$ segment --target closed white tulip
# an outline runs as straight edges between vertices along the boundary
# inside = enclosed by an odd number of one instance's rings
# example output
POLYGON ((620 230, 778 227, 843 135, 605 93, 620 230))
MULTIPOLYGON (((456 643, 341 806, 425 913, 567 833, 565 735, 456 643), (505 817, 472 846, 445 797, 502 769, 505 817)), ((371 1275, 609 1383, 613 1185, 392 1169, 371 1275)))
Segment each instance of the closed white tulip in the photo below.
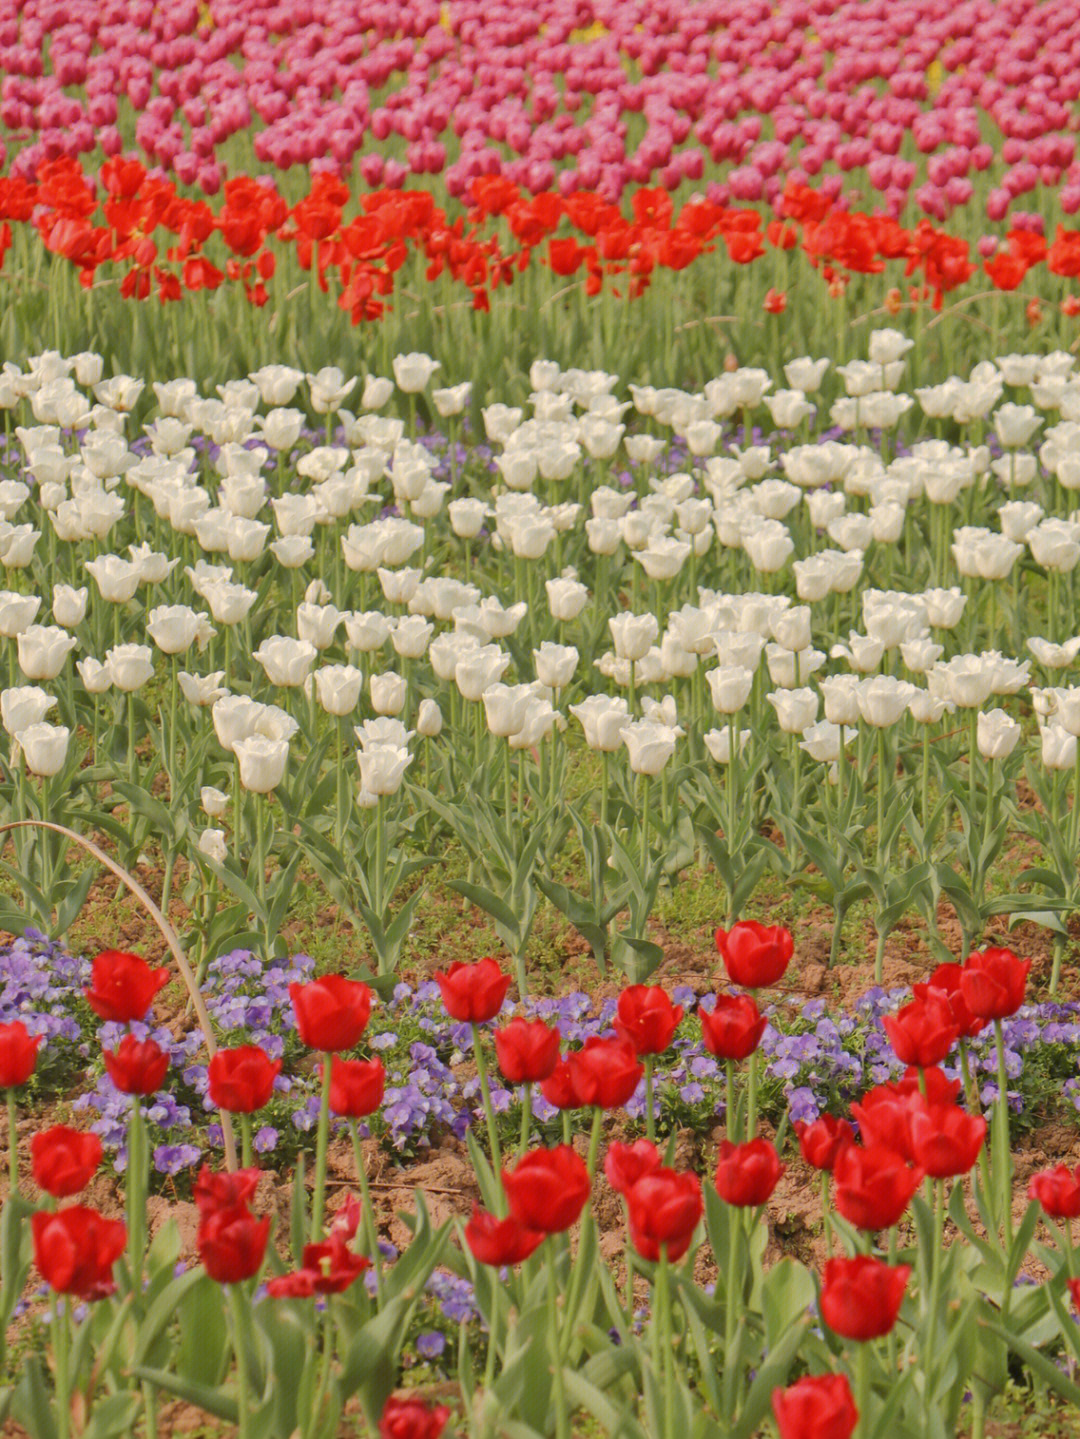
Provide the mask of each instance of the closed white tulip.
POLYGON ((60 627, 32 625, 17 634, 18 662, 19 668, 28 680, 51 680, 59 675, 71 650, 77 646, 77 640, 60 627))
POLYGON ((980 712, 977 717, 977 746, 981 755, 988 760, 999 760, 1009 757, 1021 737, 1021 725, 1001 709, 995 709, 987 712, 980 712))
POLYGON ((271 793, 282 782, 289 755, 289 742, 285 739, 272 739, 259 734, 253 734, 236 740, 232 748, 239 765, 240 782, 244 788, 256 793, 265 794, 271 793))
POLYGON ((69 727, 52 725, 45 722, 37 722, 16 733, 14 737, 24 755, 27 767, 34 774, 48 778, 55 776, 63 767, 67 757, 70 735, 69 727))
POLYGON ((576 647, 562 645, 548 641, 543 641, 538 649, 532 650, 537 677, 541 683, 553 690, 560 690, 572 679, 579 661, 579 653, 576 647))
POLYGON ((435 738, 441 733, 443 726, 443 717, 438 703, 433 698, 425 698, 420 704, 417 714, 417 734, 426 738, 435 738))
POLYGON ((37 686, 17 686, 0 691, 0 719, 6 732, 13 737, 18 733, 42 722, 46 714, 57 705, 57 699, 37 686))
POLYGON ((274 636, 266 638, 252 656, 261 666, 271 684, 283 687, 300 687, 310 674, 318 655, 318 649, 309 641, 283 636, 274 636))
POLYGON ((201 786, 200 791, 200 804, 205 813, 212 818, 222 817, 228 812, 229 804, 229 797, 227 793, 213 786, 201 786))
POLYGON ((340 717, 346 716, 354 711, 358 703, 363 684, 363 672, 354 666, 337 664, 321 667, 315 671, 313 677, 318 704, 329 714, 340 717))
POLYGON ((364 791, 379 797, 393 795, 400 789, 405 772, 413 757, 406 748, 381 745, 356 753, 361 772, 361 781, 364 791))
POLYGON ((88 599, 88 590, 85 586, 78 588, 64 584, 57 584, 52 591, 52 608, 53 618, 56 624, 68 629, 76 627, 85 617, 88 599))

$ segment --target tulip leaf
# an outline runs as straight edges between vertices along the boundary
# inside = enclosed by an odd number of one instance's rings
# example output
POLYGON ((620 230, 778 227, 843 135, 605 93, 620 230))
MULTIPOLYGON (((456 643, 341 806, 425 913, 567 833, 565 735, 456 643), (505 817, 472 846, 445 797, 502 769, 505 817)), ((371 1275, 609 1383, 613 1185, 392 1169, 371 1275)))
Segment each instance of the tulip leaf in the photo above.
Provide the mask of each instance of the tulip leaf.
POLYGON ((135 1377, 169 1393, 231 1424, 236 1424, 238 1419, 237 1399, 225 1389, 191 1381, 171 1371, 136 1365, 131 1371, 135 1377))
POLYGON ((984 1318, 978 1321, 981 1328, 998 1338, 1039 1377, 1046 1386, 1075 1408, 1080 1404, 1080 1385, 1069 1379, 1053 1360, 1015 1333, 1004 1323, 988 1318, 984 1318))
POLYGON ((114 1436, 131 1432, 142 1402, 141 1394, 129 1390, 105 1396, 97 1400, 94 1404, 89 1422, 82 1431, 81 1439, 110 1439, 114 1436))
POLYGON ((40 1357, 31 1353, 22 1362, 20 1379, 15 1387, 11 1402, 12 1412, 17 1422, 30 1432, 34 1439, 57 1439, 58 1432, 52 1397, 46 1390, 40 1357))
POLYGON ((729 1439, 749 1439, 757 1432, 770 1408, 773 1390, 786 1386, 801 1343, 810 1325, 810 1319, 805 1315, 789 1327, 758 1368, 748 1390, 736 1424, 731 1429, 729 1439))
POLYGON ((228 1337, 224 1298, 221 1287, 204 1272, 195 1271, 197 1280, 176 1303, 176 1310, 180 1331, 180 1340, 176 1363, 177 1372, 196 1383, 214 1387, 222 1381, 227 1367, 228 1337))
POLYGON ((585 1409, 597 1422, 606 1434, 621 1439, 649 1439, 650 1434, 659 1434, 663 1430, 647 1430, 627 1411, 620 1407, 594 1384, 590 1383, 580 1371, 566 1368, 563 1375, 565 1392, 576 1407, 585 1409))
POLYGON ((762 1288, 762 1307, 765 1326, 766 1346, 773 1351, 790 1324, 797 1323, 817 1297, 813 1278, 805 1266, 793 1259, 786 1257, 775 1264, 764 1277, 762 1288))

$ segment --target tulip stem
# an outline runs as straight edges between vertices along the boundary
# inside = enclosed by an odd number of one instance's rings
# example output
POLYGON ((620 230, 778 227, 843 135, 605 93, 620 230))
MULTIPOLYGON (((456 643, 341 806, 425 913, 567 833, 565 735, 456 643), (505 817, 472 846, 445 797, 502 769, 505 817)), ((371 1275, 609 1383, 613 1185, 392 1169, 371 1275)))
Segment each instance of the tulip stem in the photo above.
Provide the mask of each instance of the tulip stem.
POLYGON ((732 1359, 737 1322, 740 1316, 741 1304, 736 1302, 736 1291, 739 1287, 738 1266, 742 1225, 742 1209, 737 1206, 729 1206, 728 1211, 729 1226, 724 1323, 724 1357, 723 1380, 724 1419, 730 1424, 734 1420, 737 1401, 735 1391, 737 1368, 732 1359))
POLYGON ((321 1240, 323 1229, 324 1199, 329 1131, 329 1099, 332 1059, 332 1055, 325 1051, 322 1056, 322 1083, 316 1145, 315 1172, 311 1225, 311 1243, 321 1240))
POLYGON ((55 1334, 54 1345, 57 1434, 59 1439, 69 1439, 71 1414, 70 1381, 71 1297, 57 1295, 55 1299, 53 1318, 55 1334))
MULTIPOLYGON (((546 1247, 548 1330, 552 1351, 556 1433, 558 1439, 569 1439, 569 1417, 566 1407, 565 1387, 559 1338, 560 1326, 556 1302, 557 1280, 553 1247, 549 1236, 546 1247)), ((489 1335, 489 1343, 493 1341, 489 1335)))
POLYGON ((675 1435, 674 1409, 675 1398, 673 1366, 672 1321, 668 1271, 669 1265, 666 1241, 659 1244, 659 1255, 654 1296, 657 1311, 653 1323, 659 1322, 659 1327, 664 1393, 664 1434, 675 1435))
POLYGON ((233 1333, 233 1338, 237 1369, 237 1399, 238 1421, 237 1439, 248 1439, 249 1427, 249 1404, 247 1359, 243 1337, 244 1321, 243 1307, 244 1301, 239 1291, 239 1285, 235 1283, 224 1285, 227 1294, 233 1333))
MULTIPOLYGON (((1012 1195, 1012 1164, 1009 1142, 1008 1083, 1002 1020, 997 1018, 993 1019, 997 1065, 997 1082, 998 1092, 992 1139, 992 1164, 1000 1208, 999 1220, 1004 1229, 1006 1250, 1011 1247, 1012 1239, 1011 1199, 1012 1195)), ((1007 1292, 1003 1299, 1003 1307, 1007 1307, 1009 1297, 1007 1292)))
POLYGON ((748 1141, 754 1139, 757 1125, 758 1051, 756 1050, 749 1056, 748 1075, 747 1120, 746 1137, 748 1141))
POLYGON ((886 747, 884 727, 878 726, 877 733, 877 865, 880 877, 884 880, 883 868, 884 860, 885 791, 886 747))
MULTIPOLYGON (((933 1241, 930 1260, 931 1268, 929 1303, 927 1318, 927 1341, 926 1352, 928 1365, 934 1367, 936 1359, 937 1324, 941 1289, 943 1236, 945 1212, 944 1189, 944 1179, 934 1177, 931 1181, 933 1192, 933 1241)), ((927 1429, 931 1427, 932 1398, 935 1388, 928 1373, 925 1390, 927 1429)))
POLYGON ((736 1141, 735 1082, 734 1061, 728 1057, 725 1062, 726 1096, 726 1127, 728 1140, 732 1142, 736 1141))
POLYGON ((856 1406, 858 1414, 859 1434, 869 1439, 873 1432, 870 1417, 870 1403, 872 1390, 871 1377, 871 1353, 869 1341, 857 1343, 855 1357, 856 1397, 856 1406))
POLYGON ((649 849, 648 845, 649 823, 649 775, 641 774, 642 792, 640 839, 640 856, 641 882, 645 882, 648 866, 649 849))
POLYGON ((239 1117, 241 1132, 241 1166, 246 1169, 251 1167, 253 1163, 252 1150, 252 1122, 250 1113, 241 1113, 239 1117))
POLYGON ((520 1145, 520 1150, 522 1157, 527 1150, 530 1130, 532 1109, 532 1086, 527 1081, 522 1087, 522 1107, 520 1145))
POLYGON ((650 1143, 655 1143, 656 1130, 653 1106, 653 1086, 655 1057, 651 1054, 645 1054, 644 1059, 645 1104, 646 1134, 650 1143))
POLYGON ((146 1171, 146 1142, 145 1127, 139 1094, 133 1094, 128 1129, 128 1154, 126 1196, 129 1265, 131 1278, 131 1291, 136 1314, 140 1313, 142 1294, 142 1272, 145 1242, 147 1176, 146 1171))
POLYGON ((471 1025, 473 1045, 489 1141, 493 1173, 497 1179, 501 1171, 501 1155, 494 1112, 491 1097, 486 1060, 481 1042, 481 1033, 477 1023, 473 1021, 471 1025))
POLYGON ((19 1172, 16 1101, 14 1088, 8 1087, 6 1091, 8 1127, 9 1197, 15 1196, 19 1191, 19 1172))
POLYGON ((381 1281, 381 1252, 379 1248, 369 1184, 363 1157, 357 1126, 355 1119, 349 1119, 348 1123, 358 1180, 361 1188, 363 1207, 363 1217, 362 1221, 364 1242, 368 1247, 377 1278, 381 1281))
POLYGON ((822 1170, 820 1174, 820 1185, 822 1202, 823 1230, 826 1248, 826 1254, 828 1258, 832 1258, 833 1248, 833 1234, 831 1221, 829 1197, 829 1170, 822 1170))

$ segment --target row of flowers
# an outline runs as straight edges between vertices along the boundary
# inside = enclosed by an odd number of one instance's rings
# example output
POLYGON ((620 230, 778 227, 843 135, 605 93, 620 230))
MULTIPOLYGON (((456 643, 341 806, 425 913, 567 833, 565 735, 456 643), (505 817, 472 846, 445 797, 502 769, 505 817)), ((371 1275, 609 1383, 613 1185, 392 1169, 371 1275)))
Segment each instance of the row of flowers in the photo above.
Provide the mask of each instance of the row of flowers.
MULTIPOLYGON (((980 1167, 973 1184, 993 1252, 1002 1232, 1006 1253, 1013 1251, 1012 1180, 1003 1024, 1024 1005, 1030 961, 993 947, 935 972, 884 1025, 897 1061, 908 1067, 900 1083, 877 1085, 850 1108, 853 1125, 833 1115, 795 1124, 803 1160, 821 1173, 825 1231, 832 1255, 813 1294, 826 1329, 860 1347, 893 1334, 915 1265, 873 1254, 872 1235, 898 1226, 925 1180, 935 1248, 919 1263, 921 1294, 909 1319, 923 1340, 950 1329, 942 1293, 944 1184, 980 1167), (999 1086, 990 1126, 975 1106, 967 1042, 990 1027, 994 1032, 999 1086), (958 1050, 962 1074, 953 1081, 939 1065, 958 1050)), ((460 1231, 465 1250, 480 1267, 515 1268, 582 1221, 565 1322, 577 1324, 584 1249, 596 1240, 591 1198, 604 1113, 624 1107, 643 1075, 650 1098, 654 1063, 669 1048, 684 1013, 660 987, 630 986, 619 996, 613 1037, 589 1037, 581 1049, 560 1054, 560 1034, 541 1019, 513 1018, 493 1033, 496 1056, 507 1081, 527 1087, 517 1161, 505 1168, 486 1067, 484 1029, 502 1010, 511 978, 490 958, 471 964, 456 962, 435 976, 448 1016, 471 1029, 489 1148, 471 1147, 482 1199, 460 1231), (527 1085, 534 1083, 565 1115, 563 1144, 536 1148, 531 1140, 527 1085), (587 1159, 571 1144, 570 1112, 593 1112, 587 1159)), ((395 1276, 383 1264, 356 1122, 378 1108, 383 1094, 381 1061, 344 1057, 363 1043, 374 996, 365 984, 331 975, 289 986, 301 1044, 320 1053, 322 1081, 310 1217, 294 1215, 292 1246, 299 1264, 267 1280, 269 1301, 299 1301, 345 1294, 371 1270, 373 1303, 386 1298, 395 1276), (329 1220, 324 1211, 330 1115, 348 1120, 363 1202, 349 1201, 329 1220)), ((93 1303, 117 1290, 116 1263, 125 1252, 137 1319, 149 1321, 139 1299, 144 1265, 146 1168, 144 1108, 168 1070, 168 1052, 135 1034, 170 975, 136 956, 108 950, 96 957, 84 998, 95 1015, 125 1032, 103 1059, 114 1084, 128 1097, 127 1221, 109 1220, 84 1205, 41 1205, 30 1214, 34 1262, 52 1292, 93 1303)), ((717 932, 717 949, 737 993, 722 995, 702 1022, 706 1046, 725 1063, 728 1100, 714 1183, 728 1217, 723 1333, 732 1366, 741 1255, 784 1171, 777 1145, 758 1135, 758 1051, 765 1024, 752 993, 781 981, 794 951, 790 932, 748 921, 717 932)), ((215 1050, 209 1065, 210 1094, 223 1117, 238 1116, 244 1136, 243 1169, 217 1174, 204 1167, 194 1189, 200 1217, 196 1246, 207 1277, 228 1290, 241 1437, 249 1434, 251 1404, 243 1345, 253 1285, 267 1259, 271 1222, 255 1210, 259 1171, 250 1164, 250 1117, 268 1101, 281 1064, 251 1045, 215 1050)), ((609 1143, 603 1167, 608 1183, 625 1201, 629 1246, 626 1324, 632 1317, 634 1264, 652 1282, 652 1335, 688 1302, 676 1265, 694 1249, 708 1204, 696 1173, 673 1169, 656 1145, 651 1104, 643 1140, 609 1143)), ((873 1433, 869 1417, 879 1402, 865 1359, 848 1355, 769 1395, 781 1439, 811 1439, 873 1433)), ((102 1158, 98 1137, 58 1125, 33 1136, 31 1153, 34 1182, 53 1200, 69 1200, 89 1184, 102 1158)), ((0 1027, 0 1076, 13 1126, 17 1093, 33 1076, 40 1041, 18 1020, 0 1027)), ((1080 1214, 1080 1174, 1060 1165, 1030 1180, 1031 1216, 1068 1224, 1080 1214)), ((561 1439, 570 1432, 565 1343, 555 1317, 556 1249, 544 1250, 548 1326, 544 1343, 554 1354, 554 1430, 561 1439)), ((68 1310, 57 1308, 55 1366, 59 1433, 66 1434, 72 1380, 68 1310)), ((666 1345, 651 1355, 666 1414, 677 1402, 682 1377, 666 1345)), ((1049 1283, 1080 1294, 1067 1242, 1049 1283)), ((749 1399, 743 1380, 716 1401, 734 1417, 749 1399)), ((8 1203, 21 1203, 18 1149, 10 1144, 8 1203)), ((438 1434, 450 1411, 420 1408, 413 1417, 438 1434)), ((489 1317, 488 1382, 496 1381, 494 1311, 489 1317)), ((715 1253, 722 1214, 709 1213, 708 1234, 715 1253)), ((321 1363, 330 1367, 331 1329, 325 1330, 321 1363)), ((965 1224, 962 1203, 948 1205, 955 1223, 965 1224)), ((384 1408, 382 1433, 429 1432, 388 1426, 384 1408)), ((999 1298, 1007 1345, 1007 1293, 999 1298)))
MULTIPOLYGON (((84 288, 117 280, 123 297, 178 302, 184 294, 239 286, 256 307, 281 298, 295 284, 298 266, 357 323, 383 316, 403 274, 429 284, 444 276, 471 295, 474 308, 489 309, 491 295, 538 265, 560 279, 581 279, 587 294, 643 295, 655 276, 701 264, 763 267, 766 309, 783 312, 787 286, 800 278, 788 252, 804 255, 835 297, 857 276, 890 273, 897 282, 915 279, 915 291, 939 309, 945 296, 973 282, 1002 291, 1015 291, 1031 273, 1074 280, 1080 272, 1080 233, 1060 225, 1048 241, 1040 216, 1017 216, 1006 237, 970 240, 923 219, 912 227, 838 203, 835 193, 789 180, 776 199, 775 219, 707 191, 676 208, 666 191, 641 189, 634 193, 630 218, 595 189, 527 195, 506 177, 478 178, 470 188, 467 212, 452 218, 427 190, 382 189, 356 196, 342 180, 321 173, 312 176, 308 193, 291 206, 269 178, 232 177, 216 210, 134 160, 110 159, 95 176, 70 159, 43 161, 34 175, 0 179, 0 257, 15 245, 18 269, 34 269, 37 245, 70 263, 84 288)), ((898 288, 895 310, 908 303, 898 288)))
POLYGON ((468 0, 424 1, 404 23, 380 5, 360 14, 339 4, 295 18, 268 2, 239 8, 233 0, 189 1, 165 17, 146 6, 104 19, 89 3, 61 13, 33 3, 6 21, 0 40, 4 82, 0 111, 15 172, 28 176, 40 161, 63 155, 115 156, 134 141, 143 156, 208 194, 216 193, 238 156, 280 170, 309 165, 347 174, 356 163, 370 185, 441 174, 448 194, 462 197, 476 178, 497 173, 533 191, 595 189, 615 201, 626 187, 654 182, 673 190, 717 167, 724 197, 774 200, 789 175, 802 179, 823 173, 836 194, 847 180, 875 193, 894 215, 910 201, 935 219, 978 198, 995 220, 1037 188, 1058 189, 1062 208, 1076 210, 1080 189, 1069 111, 1077 96, 1076 23, 1072 14, 979 1, 960 10, 925 0, 900 13, 784 0, 775 10, 707 4, 691 15, 607 3, 588 7, 551 0, 510 21, 468 0))

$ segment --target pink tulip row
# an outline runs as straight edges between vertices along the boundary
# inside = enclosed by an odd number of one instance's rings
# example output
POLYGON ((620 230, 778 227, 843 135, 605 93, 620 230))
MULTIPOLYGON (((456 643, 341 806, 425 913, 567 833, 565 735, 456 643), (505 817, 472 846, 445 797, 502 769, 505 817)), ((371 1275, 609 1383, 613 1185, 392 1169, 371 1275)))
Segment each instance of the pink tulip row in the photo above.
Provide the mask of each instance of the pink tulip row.
POLYGON ((627 186, 709 181, 715 201, 776 201, 789 177, 852 193, 899 216, 909 202, 939 221, 978 196, 991 220, 1001 220, 1019 199, 1050 189, 1068 214, 1080 209, 1075 103, 1080 93, 1080 6, 1004 0, 701 0, 691 7, 660 0, 547 0, 526 8, 497 0, 418 0, 406 7, 385 1, 184 0, 158 7, 149 0, 25 0, 0 20, 0 113, 14 170, 31 176, 42 159, 74 154, 118 155, 135 142, 145 158, 212 194, 238 158, 280 169, 316 165, 350 173, 355 162, 369 185, 399 185, 410 175, 441 175, 450 194, 461 197, 479 175, 501 173, 530 191, 591 189, 615 202, 627 186))

